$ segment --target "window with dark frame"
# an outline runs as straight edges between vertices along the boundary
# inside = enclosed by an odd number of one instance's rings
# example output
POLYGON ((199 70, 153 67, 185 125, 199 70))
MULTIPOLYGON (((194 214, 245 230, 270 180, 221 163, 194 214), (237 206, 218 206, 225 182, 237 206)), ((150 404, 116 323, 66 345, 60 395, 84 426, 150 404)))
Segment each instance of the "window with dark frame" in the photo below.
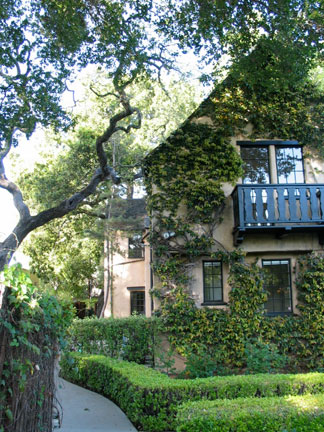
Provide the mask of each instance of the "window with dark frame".
POLYGON ((142 238, 140 234, 136 234, 128 239, 128 258, 143 258, 144 256, 144 249, 142 241, 142 238))
POLYGON ((304 183, 305 181, 304 173, 303 152, 302 147, 295 142, 294 144, 284 145, 276 143, 272 143, 270 141, 263 144, 265 145, 255 145, 251 144, 247 145, 247 142, 242 142, 240 151, 243 162, 244 175, 243 176, 243 184, 268 184, 271 182, 269 157, 269 146, 274 146, 275 150, 277 174, 277 178, 276 180, 278 184, 287 184, 304 183))
POLYGON ((135 313, 143 315, 145 315, 145 291, 131 291, 130 293, 131 307, 131 314, 135 313))
POLYGON ((269 157, 268 146, 261 147, 261 146, 253 147, 255 146, 242 146, 241 149, 241 157, 243 161, 243 167, 244 171, 243 184, 270 184, 270 176, 269 157))
POLYGON ((223 303, 223 292, 222 269, 222 265, 221 261, 203 261, 203 281, 204 299, 204 303, 211 303, 209 304, 218 303, 223 303))
POLYGON ((283 259, 279 260, 262 260, 262 266, 265 272, 264 288, 268 293, 268 299, 265 305, 266 314, 271 315, 289 314, 292 313, 292 301, 291 284, 290 263, 290 259, 283 259))
POLYGON ((301 147, 276 147, 277 176, 278 178, 277 180, 279 184, 285 184, 304 183, 304 176, 303 155, 301 147))

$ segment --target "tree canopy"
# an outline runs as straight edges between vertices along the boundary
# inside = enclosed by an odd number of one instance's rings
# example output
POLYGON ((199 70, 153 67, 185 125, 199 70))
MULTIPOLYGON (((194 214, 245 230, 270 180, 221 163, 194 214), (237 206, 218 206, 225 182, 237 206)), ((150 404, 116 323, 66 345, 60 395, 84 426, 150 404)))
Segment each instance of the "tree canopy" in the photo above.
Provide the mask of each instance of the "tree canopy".
MULTIPOLYGON (((134 186, 140 181, 134 179, 134 175, 138 172, 146 153, 187 118, 190 113, 196 108, 199 94, 197 90, 184 81, 178 82, 170 81, 163 90, 157 81, 144 80, 139 83, 133 84, 130 89, 137 106, 143 113, 143 127, 135 134, 115 134, 112 149, 107 150, 107 154, 122 179, 122 183, 114 187, 110 181, 103 182, 96 192, 65 218, 56 220, 36 230, 23 246, 24 253, 31 257, 30 266, 33 273, 58 294, 71 297, 78 300, 87 298, 91 292, 90 287, 103 288, 102 270, 107 271, 102 266, 102 259, 104 236, 109 237, 111 250, 117 251, 116 231, 123 231, 126 236, 142 230, 144 222, 125 216, 128 198, 133 198, 134 186), (112 211, 107 211, 108 203, 113 205, 112 211)), ((85 93, 79 100, 74 115, 78 120, 74 130, 63 135, 57 134, 47 140, 43 161, 37 163, 32 171, 23 172, 17 180, 23 192, 25 200, 33 211, 41 211, 58 203, 80 186, 86 184, 87 178, 96 166, 95 150, 92 145, 94 139, 104 128, 107 106, 102 99, 89 90, 89 77, 84 81, 85 93), (53 146, 57 147, 58 154, 51 154, 50 150, 53 146)), ((91 81, 99 81, 101 85, 106 81, 106 89, 113 86, 100 72, 97 76, 91 75, 91 81)), ((116 104, 113 98, 108 106, 112 115, 116 104)), ((16 163, 19 168, 19 159, 16 163)))
MULTIPOLYGON (((1 104, 0 127, 0 187, 11 193, 20 215, 20 220, 13 232, 0 246, 0 269, 9 260, 13 253, 29 232, 55 218, 59 218, 72 211, 96 190, 99 184, 109 177, 117 184, 120 178, 110 165, 108 147, 111 139, 118 131, 129 133, 140 128, 142 117, 140 110, 132 104, 127 91, 128 85, 146 75, 155 74, 160 79, 163 69, 169 70, 175 65, 174 60, 179 53, 192 50, 203 58, 200 64, 211 63, 216 74, 227 57, 227 64, 233 66, 240 64, 242 74, 251 77, 255 71, 248 62, 241 62, 258 46, 269 46, 276 65, 273 69, 278 79, 274 80, 265 75, 263 80, 274 90, 279 82, 289 84, 303 79, 318 60, 323 61, 323 29, 324 1, 289 0, 194 0, 59 0, 4 0, 0 6, 0 92, 1 104), (113 79, 114 87, 112 94, 121 109, 115 114, 111 114, 102 132, 93 139, 97 163, 95 171, 88 178, 84 186, 58 204, 32 217, 23 199, 20 188, 6 177, 3 161, 13 146, 18 145, 17 137, 22 133, 31 136, 37 124, 53 126, 56 130, 65 129, 71 124, 71 117, 62 109, 61 96, 77 70, 89 64, 95 64, 103 70, 113 79)), ((108 95, 106 90, 100 93, 102 97, 108 95)))

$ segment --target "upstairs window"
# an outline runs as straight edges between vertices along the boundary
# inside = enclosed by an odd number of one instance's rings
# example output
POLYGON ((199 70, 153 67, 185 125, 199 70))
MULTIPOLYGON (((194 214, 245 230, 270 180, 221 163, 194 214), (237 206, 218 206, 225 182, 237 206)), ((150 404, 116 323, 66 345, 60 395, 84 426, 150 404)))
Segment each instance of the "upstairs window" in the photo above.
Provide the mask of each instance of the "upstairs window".
POLYGON ((223 302, 223 294, 222 271, 222 266, 220 261, 203 261, 203 277, 204 299, 204 303, 208 304, 219 303, 223 302))
POLYGON ((303 162, 302 147, 276 147, 276 152, 277 174, 279 184, 285 184, 304 183, 304 173, 303 162))
POLYGON ((268 147, 254 147, 251 146, 247 147, 241 147, 241 157, 244 163, 243 167, 244 169, 244 173, 243 184, 270 184, 270 179, 269 156, 268 147))
POLYGON ((297 142, 265 141, 252 142, 244 141, 237 141, 241 148, 241 157, 243 161, 244 174, 243 179, 243 184, 271 184, 269 183, 287 184, 304 183, 304 169, 302 148, 297 142))
POLYGON ((287 260, 263 260, 262 265, 265 272, 265 280, 264 287, 267 291, 268 295, 268 299, 265 305, 265 310, 268 315, 275 315, 290 314, 292 310, 291 282, 290 271, 290 260, 286 259, 287 260))
POLYGON ((143 258, 144 256, 144 249, 141 235, 137 234, 128 239, 128 258, 143 258))

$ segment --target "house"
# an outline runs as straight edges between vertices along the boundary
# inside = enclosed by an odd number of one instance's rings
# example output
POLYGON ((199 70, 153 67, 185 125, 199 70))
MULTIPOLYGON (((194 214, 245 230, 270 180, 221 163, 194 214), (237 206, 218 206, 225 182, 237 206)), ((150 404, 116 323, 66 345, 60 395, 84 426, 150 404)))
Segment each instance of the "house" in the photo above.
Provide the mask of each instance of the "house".
MULTIPOLYGON (((230 77, 216 89, 175 133, 148 156, 145 169, 148 178, 151 215, 151 250, 145 235, 145 258, 133 255, 140 252, 135 239, 123 240, 122 247, 129 252, 127 259, 116 260, 114 268, 124 269, 115 280, 115 292, 123 295, 129 312, 138 310, 150 317, 154 307, 150 292, 152 285, 166 292, 180 273, 186 273, 188 277, 188 288, 197 307, 227 308, 229 299, 228 265, 217 258, 217 251, 233 251, 239 248, 246 253, 246 262, 255 262, 268 273, 265 284, 268 294, 264 312, 269 315, 298 314, 296 280, 298 269, 298 258, 310 252, 324 252, 324 164, 311 145, 313 137, 308 115, 314 107, 314 97, 303 97, 304 103, 299 113, 294 112, 286 101, 287 95, 282 95, 284 103, 277 101, 269 120, 262 110, 270 98, 264 97, 261 106, 259 97, 254 99, 254 108, 241 109, 251 87, 238 77, 230 77), (152 262, 166 263, 168 259, 182 263, 166 283, 161 272, 153 275, 151 271, 152 262), (234 182, 222 159, 226 151, 233 170, 238 165, 234 155, 239 155, 243 162, 243 170, 237 168, 237 176, 234 182), (204 206, 207 202, 212 208, 208 216, 204 216, 204 206), (238 116, 235 110, 234 95, 238 100, 238 116), (208 141, 207 136, 209 130, 214 139, 208 141), (208 191, 209 184, 214 183, 214 190, 208 191), (217 170, 213 172, 213 164, 218 164, 217 170), (300 123, 305 114, 305 125, 300 123), (214 140, 218 146, 212 147, 214 140), (201 147, 196 152, 199 141, 201 147), (160 163, 160 173, 156 168, 160 163)), ((313 128, 323 130, 323 123, 313 128)), ((116 315, 121 316, 115 306, 116 315)))
MULTIPOLYGON (((151 280, 152 276, 150 264, 151 259, 150 246, 146 239, 146 235, 149 225, 149 220, 147 217, 144 199, 129 199, 125 200, 126 208, 123 209, 123 218, 122 225, 129 220, 131 227, 126 232, 121 230, 117 231, 117 237, 115 241, 118 245, 111 257, 110 266, 111 279, 112 279, 108 302, 103 316, 126 317, 133 314, 151 315, 151 299, 149 293, 151 286, 151 280)), ((117 214, 120 214, 120 206, 114 209, 117 214)))

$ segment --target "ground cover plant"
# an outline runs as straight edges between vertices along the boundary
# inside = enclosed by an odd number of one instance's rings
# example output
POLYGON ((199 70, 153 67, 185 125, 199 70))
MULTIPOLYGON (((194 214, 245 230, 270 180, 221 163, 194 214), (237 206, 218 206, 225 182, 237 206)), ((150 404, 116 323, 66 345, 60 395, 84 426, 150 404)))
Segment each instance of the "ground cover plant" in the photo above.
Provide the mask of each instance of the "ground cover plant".
POLYGON ((105 356, 87 355, 72 353, 63 358, 61 365, 61 371, 63 378, 102 394, 116 402, 138 429, 155 432, 170 430, 175 430, 175 418, 178 406, 183 402, 200 400, 204 398, 212 400, 219 399, 230 399, 256 397, 263 398, 277 396, 311 394, 324 393, 324 374, 320 373, 300 374, 269 374, 245 375, 192 379, 171 379, 166 375, 145 366, 110 358, 105 356))

